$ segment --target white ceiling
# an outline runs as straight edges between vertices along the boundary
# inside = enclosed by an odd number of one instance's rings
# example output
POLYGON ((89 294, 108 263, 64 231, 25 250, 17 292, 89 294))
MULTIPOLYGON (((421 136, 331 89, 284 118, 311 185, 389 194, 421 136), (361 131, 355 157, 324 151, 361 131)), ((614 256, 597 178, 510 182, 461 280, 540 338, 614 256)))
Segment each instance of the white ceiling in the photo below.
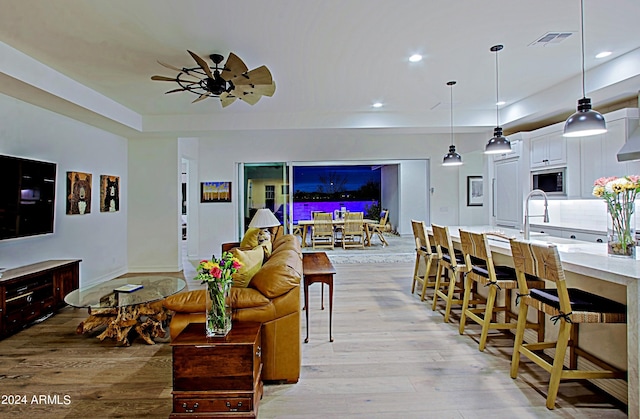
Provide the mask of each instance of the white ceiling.
MULTIPOLYGON (((134 132, 205 133, 210 130, 352 128, 390 128, 441 133, 450 127, 450 91, 445 82, 454 79, 454 122, 459 130, 490 130, 496 123, 495 54, 488 49, 494 44, 505 44, 499 55, 500 98, 507 102, 500 111, 501 124, 514 125, 571 112, 581 94, 580 33, 580 0, 515 1, 511 0, 261 0, 134 0, 0 0, 0 41, 5 44, 0 57, 0 92, 103 126, 123 126, 134 132), (251 69, 266 64, 278 85, 274 97, 263 97, 254 107, 239 101, 224 109, 216 98, 190 104, 197 96, 186 92, 164 95, 177 84, 149 80, 152 75, 176 76, 174 72, 158 64, 158 60, 180 67, 194 67, 187 48, 206 58, 210 53, 236 53, 251 69), (110 111, 98 98, 92 103, 56 92, 54 70, 124 106, 110 111), (555 31, 575 33, 558 45, 542 47, 527 46, 544 34, 555 31), (419 52, 426 58, 420 63, 409 63, 408 56, 419 52), (28 58, 6 54, 10 47, 38 61, 33 64, 28 58), (371 104, 379 99, 386 106, 373 110, 371 104)), ((585 0, 585 44, 588 94, 598 109, 598 100, 609 102, 636 95, 640 84, 640 0, 585 0), (610 57, 598 61, 593 56, 602 49, 614 52, 610 57)))

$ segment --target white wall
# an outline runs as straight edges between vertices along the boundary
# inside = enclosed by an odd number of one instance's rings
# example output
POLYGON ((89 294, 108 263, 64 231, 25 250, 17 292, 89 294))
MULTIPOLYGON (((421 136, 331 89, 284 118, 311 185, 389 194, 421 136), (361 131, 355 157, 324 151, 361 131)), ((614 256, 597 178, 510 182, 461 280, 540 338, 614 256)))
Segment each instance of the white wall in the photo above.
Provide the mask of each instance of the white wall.
POLYGON ((126 242, 129 250, 129 272, 174 272, 182 269, 180 254, 181 235, 180 206, 181 172, 181 158, 178 151, 178 140, 174 138, 150 138, 146 139, 130 139, 128 143, 129 161, 129 228, 126 242))
POLYGON ((408 161, 403 161, 399 168, 400 183, 401 187, 399 193, 399 205, 401 209, 399 216, 399 225, 396 226, 397 231, 402 235, 412 235, 413 233, 410 223, 412 219, 423 221, 428 224, 430 224, 428 210, 429 170, 429 161, 425 160, 412 160, 408 161))
POLYGON ((490 203, 488 190, 491 186, 490 180, 485 173, 485 161, 488 161, 488 157, 480 150, 474 152, 465 154, 463 158, 464 165, 459 168, 459 188, 458 193, 460 217, 459 222, 460 225, 485 225, 489 219, 490 203), (482 206, 467 206, 467 176, 483 176, 483 182, 484 201, 482 206))
POLYGON ((82 286, 112 278, 127 272, 128 263, 126 242, 128 206, 127 193, 127 140, 123 138, 9 97, 0 94, 0 153, 4 154, 57 163, 55 219, 54 234, 0 241, 0 266, 10 268, 50 259, 82 259, 80 266, 80 282, 82 286), (92 173, 92 204, 90 213, 82 215, 66 215, 66 174, 69 170, 92 173), (99 209, 99 178, 101 174, 120 176, 120 211, 115 213, 101 213, 99 209))

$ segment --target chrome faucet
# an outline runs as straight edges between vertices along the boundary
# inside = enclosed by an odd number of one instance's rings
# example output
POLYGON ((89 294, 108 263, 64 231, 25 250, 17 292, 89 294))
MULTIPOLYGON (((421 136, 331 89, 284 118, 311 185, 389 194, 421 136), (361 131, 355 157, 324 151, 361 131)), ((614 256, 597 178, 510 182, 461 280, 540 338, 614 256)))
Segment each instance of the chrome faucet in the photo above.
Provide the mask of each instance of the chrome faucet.
POLYGON ((524 233, 524 239, 529 241, 530 235, 530 223, 529 219, 533 217, 543 217, 543 223, 549 223, 548 207, 548 203, 547 196, 545 192, 539 189, 534 189, 527 195, 525 205, 524 223, 523 227, 524 233), (529 204, 530 198, 534 195, 542 195, 544 199, 544 215, 529 215, 529 204))

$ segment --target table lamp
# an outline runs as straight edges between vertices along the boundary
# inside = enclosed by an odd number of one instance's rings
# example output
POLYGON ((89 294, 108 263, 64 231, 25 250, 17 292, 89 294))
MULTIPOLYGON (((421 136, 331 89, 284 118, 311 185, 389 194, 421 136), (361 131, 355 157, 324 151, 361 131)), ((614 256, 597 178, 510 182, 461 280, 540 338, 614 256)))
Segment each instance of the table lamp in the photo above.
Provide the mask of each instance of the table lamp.
POLYGON ((263 209, 258 209, 256 213, 249 224, 249 228, 255 227, 261 229, 261 233, 258 239, 258 243, 262 242, 266 240, 270 240, 270 233, 269 228, 279 226, 281 223, 275 216, 272 211, 266 208, 261 208, 263 209))

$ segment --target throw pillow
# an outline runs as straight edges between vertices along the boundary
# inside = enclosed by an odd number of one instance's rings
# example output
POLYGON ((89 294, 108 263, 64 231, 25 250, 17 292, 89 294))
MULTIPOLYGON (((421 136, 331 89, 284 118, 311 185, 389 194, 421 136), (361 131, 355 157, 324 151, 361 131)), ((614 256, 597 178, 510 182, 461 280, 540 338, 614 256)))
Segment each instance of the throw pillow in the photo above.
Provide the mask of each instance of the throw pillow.
POLYGON ((232 249, 231 252, 243 265, 233 276, 233 287, 246 287, 255 274, 261 269, 264 256, 264 251, 261 245, 253 249, 244 250, 237 248, 232 249))
POLYGON ((241 242, 240 247, 244 249, 251 249, 259 245, 258 238, 261 229, 253 227, 247 230, 241 242))

